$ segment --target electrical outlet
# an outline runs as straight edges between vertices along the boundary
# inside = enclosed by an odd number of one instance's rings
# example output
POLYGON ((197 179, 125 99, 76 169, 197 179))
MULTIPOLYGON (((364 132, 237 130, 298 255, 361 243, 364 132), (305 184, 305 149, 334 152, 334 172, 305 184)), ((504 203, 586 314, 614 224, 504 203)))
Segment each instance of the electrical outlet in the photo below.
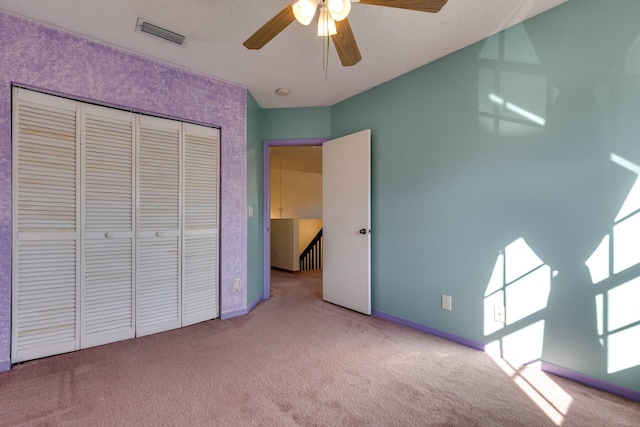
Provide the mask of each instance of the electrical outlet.
POLYGON ((235 292, 239 292, 241 289, 241 283, 240 279, 234 279, 233 282, 233 291, 235 292))
POLYGON ((279 258, 279 250, 276 250, 275 253, 275 257, 278 258, 279 258))
POLYGON ((498 305, 494 305, 494 321, 502 323, 506 323, 506 309, 504 306, 498 305))
POLYGON ((441 305, 442 309, 450 311, 452 310, 452 300, 451 296, 442 294, 442 298, 441 301, 441 305))

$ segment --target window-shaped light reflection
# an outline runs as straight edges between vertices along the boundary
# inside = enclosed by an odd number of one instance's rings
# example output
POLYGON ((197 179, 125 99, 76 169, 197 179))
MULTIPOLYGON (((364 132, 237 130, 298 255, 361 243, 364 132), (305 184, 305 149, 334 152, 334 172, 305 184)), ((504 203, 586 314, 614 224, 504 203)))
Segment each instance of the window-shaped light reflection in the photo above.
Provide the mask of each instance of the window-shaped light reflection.
POLYGON ((600 344, 605 348, 607 356, 607 373, 614 373, 640 365, 640 353, 638 345, 640 341, 640 276, 619 285, 622 272, 640 264, 640 176, 640 166, 633 162, 612 152, 611 161, 636 175, 635 181, 613 222, 613 230, 611 235, 607 234, 586 262, 593 284, 599 284, 603 289, 595 297, 597 331, 600 344))
POLYGON ((596 314, 597 328, 598 336, 600 337, 599 341, 602 346, 604 346, 604 337, 603 339, 604 331, 604 294, 599 294, 595 296, 596 308, 596 314))
POLYGON ((613 373, 640 365, 640 353, 637 349, 640 342, 640 325, 638 325, 609 335, 608 340, 608 347, 607 351, 608 357, 608 373, 613 373))
POLYGON ((490 278, 485 291, 485 296, 483 304, 484 314, 484 335, 488 336, 497 332, 507 326, 513 325, 546 308, 548 303, 551 287, 551 278, 556 272, 551 273, 551 268, 542 261, 526 242, 523 238, 519 238, 505 247, 504 252, 498 255, 490 278), (506 307, 506 318, 504 323, 496 319, 496 307, 506 307))
POLYGON ((506 297, 508 314, 506 319, 509 326, 547 307, 551 286, 551 271, 550 267, 545 265, 518 280, 506 288, 506 297))
POLYGON ((618 273, 627 269, 640 263, 640 212, 615 225, 613 229, 613 272, 618 273))
POLYGON ((523 136, 538 132, 546 125, 549 85, 546 75, 541 70, 541 62, 523 24, 512 27, 491 37, 486 40, 480 53, 481 66, 478 71, 478 85, 479 89, 478 106, 480 126, 499 135, 510 136, 523 136))
POLYGON ((623 204, 615 219, 616 222, 620 221, 636 211, 640 210, 640 177, 638 177, 623 204))
POLYGON ((594 252, 585 263, 588 268, 593 285, 609 278, 610 274, 609 251, 609 240, 610 236, 607 234, 603 239, 594 252))
POLYGON ((506 326, 501 322, 495 321, 494 312, 494 307, 499 306, 504 306, 504 291, 499 291, 489 296, 484 299, 484 335, 487 336, 493 334, 506 326))
POLYGON ((522 237, 505 247, 506 266, 505 271, 505 280, 507 284, 519 278, 532 271, 543 264, 543 262, 529 246, 522 237))
MULTIPOLYGON (((607 318, 609 331, 614 331, 640 321, 640 276, 624 284, 618 286, 612 289, 608 293, 608 297, 607 318)), ((636 352, 640 353, 640 340, 636 348, 636 352)))

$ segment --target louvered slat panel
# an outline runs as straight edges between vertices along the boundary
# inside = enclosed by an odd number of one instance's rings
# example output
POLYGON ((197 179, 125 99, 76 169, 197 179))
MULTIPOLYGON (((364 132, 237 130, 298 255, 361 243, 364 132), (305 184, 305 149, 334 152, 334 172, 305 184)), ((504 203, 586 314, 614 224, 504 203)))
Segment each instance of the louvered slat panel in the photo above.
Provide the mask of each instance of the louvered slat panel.
POLYGON ((218 317, 218 235, 219 161, 218 130, 194 125, 185 125, 184 152, 184 219, 183 298, 183 326, 218 317))
POLYGON ((127 338, 134 337, 133 290, 133 245, 131 239, 109 239, 89 240, 85 241, 83 295, 83 325, 82 348, 127 338))
POLYGON ((217 251, 218 243, 217 235, 212 236, 202 236, 186 237, 185 242, 184 276, 183 285, 184 290, 183 303, 183 325, 190 324, 218 317, 218 255, 217 251))
POLYGON ((156 129, 141 124, 139 148, 139 195, 140 199, 139 212, 139 226, 141 230, 148 229, 179 229, 179 164, 179 129, 156 129))
POLYGON ((112 115, 116 112, 101 109, 101 115, 87 113, 85 120, 85 144, 84 167, 85 187, 84 192, 85 216, 84 225, 87 232, 95 231, 102 232, 127 231, 131 232, 133 228, 133 201, 132 197, 133 185, 133 157, 132 153, 133 135, 133 115, 126 114, 120 119, 105 117, 107 114, 112 115))
POLYGON ((76 349, 76 244, 75 240, 61 241, 62 240, 42 241, 21 241, 19 255, 17 262, 17 292, 14 298, 17 321, 13 328, 17 338, 14 361, 26 360, 76 349), (61 267, 52 269, 52 265, 61 267), (35 249, 32 253, 31 248, 35 249))
POLYGON ((217 130, 211 129, 212 136, 208 137, 186 134, 185 139, 185 230, 217 229, 218 211, 218 147, 217 130))
MULTIPOLYGON (((77 181, 76 158, 76 112, 72 105, 61 101, 60 106, 43 104, 22 98, 18 100, 17 161, 17 179, 18 185, 17 210, 18 232, 76 232, 76 187, 77 181)), ((48 102, 56 102, 55 98, 48 102)))
POLYGON ((138 329, 137 333, 139 336, 179 327, 180 323, 179 272, 177 258, 180 240, 176 237, 156 238, 150 237, 139 241, 138 253, 137 278, 138 329))
POLYGON ((12 361, 17 362, 78 349, 77 319, 78 315, 78 218, 77 209, 79 180, 76 117, 77 104, 71 101, 14 88, 13 149, 13 228, 12 361))
POLYGON ((180 225, 180 190, 180 134, 181 124, 177 122, 140 116, 137 171, 138 175, 138 211, 137 284, 137 335, 144 335, 180 327, 181 322, 180 225))
POLYGON ((134 247, 133 238, 134 216, 134 158, 133 154, 135 115, 128 113, 95 106, 84 106, 83 153, 83 260, 82 329, 81 344, 83 348, 135 337, 134 268, 134 247))

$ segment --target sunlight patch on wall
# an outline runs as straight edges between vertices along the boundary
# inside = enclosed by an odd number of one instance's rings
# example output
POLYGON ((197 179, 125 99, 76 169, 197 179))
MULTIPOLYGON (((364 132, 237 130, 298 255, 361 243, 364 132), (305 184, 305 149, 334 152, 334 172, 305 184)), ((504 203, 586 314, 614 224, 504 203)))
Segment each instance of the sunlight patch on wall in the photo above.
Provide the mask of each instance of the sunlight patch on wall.
POLYGON ((640 210, 640 176, 636 181, 615 219, 616 223, 621 220, 635 212, 635 211, 640 210))
POLYGON ((539 359, 542 354, 544 335, 544 320, 526 320, 547 307, 551 289, 552 268, 545 264, 522 237, 507 245, 498 256, 485 292, 484 304, 484 335, 489 336, 503 330, 510 332, 487 346, 486 350, 496 352, 516 363, 527 363, 539 359), (506 317, 499 320, 495 307, 506 307, 506 317))
POLYGON ((640 365, 640 354, 637 350, 638 343, 640 343, 640 325, 611 334, 608 338, 608 373, 613 373, 617 372, 640 365))
MULTIPOLYGON (((607 372, 611 374, 640 365, 640 353, 637 348, 640 341, 640 277, 630 269, 637 267, 640 263, 640 176, 635 181, 613 222, 612 233, 606 235, 585 263, 589 270, 593 284, 598 284, 604 289, 595 296, 597 331, 601 345, 605 348, 607 356, 607 372), (624 272, 629 272, 637 276, 629 281, 629 273, 620 274, 624 272)), ((611 161, 636 174, 640 174, 640 166, 616 154, 611 154, 611 161)))
POLYGON ((615 330, 637 322, 640 323, 640 277, 616 287, 608 292, 608 326, 609 330, 615 330))
POLYGON ((613 229, 613 250, 614 254, 613 263, 613 272, 616 274, 640 263, 640 212, 615 225, 613 229))
POLYGON ((551 270, 549 266, 543 266, 507 287, 506 293, 507 309, 508 315, 506 319, 507 326, 513 324, 533 314, 546 308, 547 306, 551 288, 551 270))
POLYGON ((506 283, 510 283, 543 265, 543 262, 529 246, 523 238, 520 238, 505 247, 505 255, 506 259, 505 268, 505 277, 506 283))
POLYGON ((585 263, 588 268, 591 278, 593 284, 596 284, 609 278, 610 274, 609 272, 610 268, 609 261, 609 246, 610 235, 607 234, 590 257, 585 263))

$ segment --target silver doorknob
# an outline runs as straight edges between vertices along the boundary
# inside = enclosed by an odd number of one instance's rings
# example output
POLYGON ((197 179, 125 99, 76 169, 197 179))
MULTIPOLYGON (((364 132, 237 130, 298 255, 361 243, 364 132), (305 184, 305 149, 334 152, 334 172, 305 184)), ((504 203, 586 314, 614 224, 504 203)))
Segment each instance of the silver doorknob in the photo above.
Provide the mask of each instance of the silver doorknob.
POLYGON ((162 237, 163 235, 163 233, 161 232, 156 232, 156 236, 158 237, 162 237))
POLYGON ((111 233, 105 233, 105 237, 108 238, 114 237, 113 236, 113 234, 111 233))

